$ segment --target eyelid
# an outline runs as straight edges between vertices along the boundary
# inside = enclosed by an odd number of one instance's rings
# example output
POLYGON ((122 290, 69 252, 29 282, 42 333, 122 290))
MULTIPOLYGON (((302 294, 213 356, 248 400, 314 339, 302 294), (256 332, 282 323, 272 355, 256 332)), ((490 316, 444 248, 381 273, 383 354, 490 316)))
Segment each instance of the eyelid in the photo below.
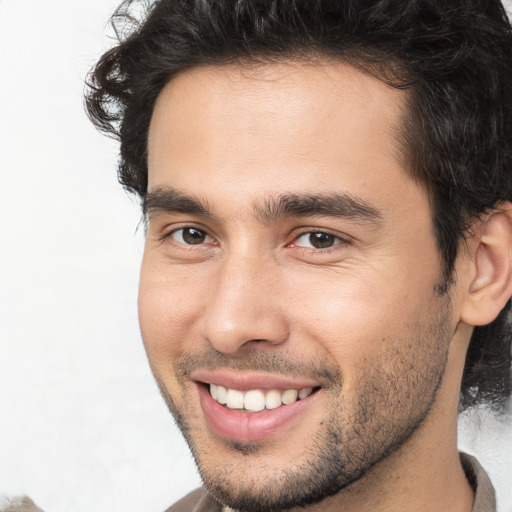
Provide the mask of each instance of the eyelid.
POLYGON ((324 252, 337 246, 343 244, 350 244, 352 240, 348 236, 332 231, 328 229, 320 228, 304 228, 297 233, 293 235, 291 241, 286 244, 289 247, 296 247, 324 252), (313 234, 318 233, 327 235, 337 239, 337 242, 330 247, 323 249, 314 249, 294 244, 295 242, 304 236, 313 234))
POLYGON ((213 238, 204 231, 196 228, 184 227, 186 228, 179 228, 175 230, 172 231, 169 236, 172 237, 176 234, 180 232, 182 232, 182 238, 184 237, 185 231, 189 230, 190 231, 194 231, 201 234, 204 238, 205 239, 201 242, 197 244, 187 244, 185 241, 186 245, 201 245, 206 243, 210 243, 210 241, 213 241, 213 238))
POLYGON ((169 239, 173 240, 178 244, 190 247, 194 247, 194 245, 203 246, 212 242, 216 243, 215 238, 204 227, 188 222, 190 223, 185 223, 171 226, 164 229, 159 237, 160 241, 165 241, 169 239), (210 239, 209 241, 198 244, 187 244, 184 242, 180 242, 175 239, 171 236, 179 231, 186 229, 192 229, 204 233, 206 237, 210 239))
MULTIPOLYGON (((293 233, 285 244, 285 247, 295 247, 306 251, 321 252, 326 253, 332 250, 336 250, 339 245, 350 245, 352 241, 350 236, 325 228, 313 227, 303 227, 293 233), (335 239, 333 245, 325 248, 317 248, 300 245, 296 243, 299 239, 307 235, 315 234, 316 233, 325 234, 335 239)), ((215 236, 210 234, 209 230, 203 226, 193 222, 184 222, 168 226, 164 229, 159 237, 160 241, 171 239, 180 245, 191 249, 195 246, 204 248, 205 245, 212 244, 218 245, 215 236), (184 229, 192 229, 204 233, 206 240, 197 244, 188 244, 184 241, 182 242, 173 238, 172 235, 184 229)))

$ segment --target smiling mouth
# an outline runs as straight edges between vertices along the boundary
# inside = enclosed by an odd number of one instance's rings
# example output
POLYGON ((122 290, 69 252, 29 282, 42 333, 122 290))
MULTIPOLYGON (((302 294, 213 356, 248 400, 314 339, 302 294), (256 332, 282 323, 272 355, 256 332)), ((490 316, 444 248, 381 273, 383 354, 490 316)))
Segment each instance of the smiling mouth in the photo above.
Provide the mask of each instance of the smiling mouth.
POLYGON ((267 390, 255 389, 243 391, 227 388, 221 385, 206 383, 211 396, 215 401, 229 409, 244 412, 248 412, 252 413, 275 409, 292 404, 298 401, 306 398, 320 389, 320 387, 311 387, 299 389, 271 389, 267 390))

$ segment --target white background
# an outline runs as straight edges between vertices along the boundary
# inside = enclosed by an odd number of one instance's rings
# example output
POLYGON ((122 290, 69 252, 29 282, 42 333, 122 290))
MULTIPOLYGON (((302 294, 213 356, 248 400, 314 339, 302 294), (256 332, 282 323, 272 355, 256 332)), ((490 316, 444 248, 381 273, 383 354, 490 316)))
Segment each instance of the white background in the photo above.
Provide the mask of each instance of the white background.
MULTIPOLYGON (((0 457, 0 495, 29 495, 47 512, 159 512, 200 483, 193 462, 153 383, 139 336, 136 311, 137 274, 142 250, 142 232, 135 232, 140 218, 138 203, 124 194, 115 177, 117 145, 94 131, 82 109, 83 78, 98 56, 112 44, 104 35, 109 16, 117 5, 118 0, 0 0, 0 457)), ((499 419, 483 415, 465 420, 461 426, 461 447, 477 455, 493 477, 500 501, 500 512, 512 512, 512 416, 499 419)))

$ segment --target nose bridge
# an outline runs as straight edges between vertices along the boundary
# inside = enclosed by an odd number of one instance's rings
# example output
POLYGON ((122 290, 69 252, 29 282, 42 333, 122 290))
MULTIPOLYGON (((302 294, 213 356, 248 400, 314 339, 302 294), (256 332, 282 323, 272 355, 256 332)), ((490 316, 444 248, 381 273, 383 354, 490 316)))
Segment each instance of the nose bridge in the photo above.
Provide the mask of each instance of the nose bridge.
POLYGON ((204 335, 216 350, 226 353, 233 353, 249 341, 264 342, 268 344, 277 344, 286 340, 288 332, 285 319, 277 302, 278 270, 260 255, 252 255, 243 250, 229 254, 220 262, 216 280, 212 283, 212 288, 207 308, 204 335))

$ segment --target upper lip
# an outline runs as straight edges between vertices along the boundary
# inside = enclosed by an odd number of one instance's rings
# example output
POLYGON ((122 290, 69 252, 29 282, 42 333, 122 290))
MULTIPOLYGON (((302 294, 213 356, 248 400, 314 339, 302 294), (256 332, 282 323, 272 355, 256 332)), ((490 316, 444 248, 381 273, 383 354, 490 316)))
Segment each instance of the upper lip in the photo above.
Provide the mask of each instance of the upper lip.
POLYGON ((320 386, 319 382, 309 378, 283 376, 271 374, 243 372, 236 372, 225 370, 204 370, 191 373, 190 378, 195 381, 223 386, 229 389, 234 389, 244 391, 255 389, 297 389, 312 388, 320 386))

